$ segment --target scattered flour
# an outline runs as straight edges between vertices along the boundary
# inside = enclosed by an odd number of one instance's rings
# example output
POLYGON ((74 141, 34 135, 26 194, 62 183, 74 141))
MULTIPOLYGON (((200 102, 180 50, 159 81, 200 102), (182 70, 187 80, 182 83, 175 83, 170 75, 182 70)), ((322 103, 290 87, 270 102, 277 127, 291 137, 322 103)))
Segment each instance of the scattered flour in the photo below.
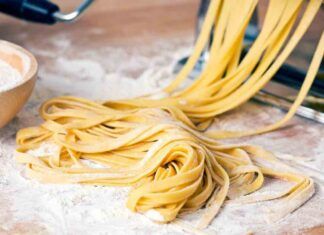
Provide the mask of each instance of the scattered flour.
MULTIPOLYGON (((33 229, 33 234, 135 234, 186 234, 196 232, 193 227, 204 210, 181 216, 181 221, 187 229, 172 223, 166 225, 153 223, 148 217, 152 217, 157 220, 162 219, 153 211, 149 211, 145 216, 130 212, 125 205, 130 188, 125 187, 121 188, 86 185, 65 185, 43 184, 26 178, 24 168, 14 161, 15 134, 20 128, 35 125, 41 122, 37 112, 39 105, 46 99, 61 95, 75 95, 99 100, 127 98, 150 94, 157 98, 164 95, 160 90, 174 78, 172 71, 174 63, 183 56, 189 54, 190 40, 162 41, 148 47, 128 48, 90 48, 84 51, 78 51, 69 46, 73 44, 68 37, 58 35, 59 41, 55 38, 49 40, 52 49, 38 51, 39 46, 30 41, 29 49, 38 56, 45 57, 47 62, 40 67, 40 76, 33 96, 18 118, 6 127, 0 130, 0 233, 4 231, 12 234, 19 233, 21 227, 33 229)), ((279 201, 241 205, 229 202, 224 206, 209 228, 201 234, 244 234, 252 231, 258 234, 270 234, 291 233, 323 224, 324 196, 321 184, 317 184, 315 196, 302 207, 284 219, 273 224, 266 223, 269 208, 275 207, 279 201)), ((297 127, 292 128, 296 135, 291 135, 283 130, 243 141, 259 144, 275 151, 296 154, 306 159, 311 156, 313 160, 306 163, 323 170, 323 138, 324 130, 312 123, 295 118, 293 122, 297 127), (303 135, 299 133, 307 133, 308 136, 303 135)), ((241 129, 265 124, 273 121, 273 116, 279 117, 283 114, 275 109, 246 104, 241 109, 222 116, 221 120, 215 123, 215 127, 241 129), (259 123, 250 120, 260 120, 259 123)), ((277 193, 288 185, 277 180, 267 180, 263 189, 256 193, 277 193)), ((50 143, 45 143, 37 150, 30 151, 34 156, 42 156, 56 153, 58 149, 50 143)), ((83 163, 92 167, 101 167, 84 159, 83 163)))
POLYGON ((149 210, 144 213, 145 216, 154 221, 159 222, 164 222, 165 220, 163 216, 156 210, 152 209, 149 210))
POLYGON ((23 78, 19 72, 19 71, 14 68, 6 62, 2 60, 0 60, 0 92, 8 90, 15 87, 17 84, 21 82, 23 78))
POLYGON ((27 153, 35 157, 41 157, 57 155, 59 152, 59 146, 53 143, 47 142, 43 142, 40 146, 39 148, 28 150, 27 153))

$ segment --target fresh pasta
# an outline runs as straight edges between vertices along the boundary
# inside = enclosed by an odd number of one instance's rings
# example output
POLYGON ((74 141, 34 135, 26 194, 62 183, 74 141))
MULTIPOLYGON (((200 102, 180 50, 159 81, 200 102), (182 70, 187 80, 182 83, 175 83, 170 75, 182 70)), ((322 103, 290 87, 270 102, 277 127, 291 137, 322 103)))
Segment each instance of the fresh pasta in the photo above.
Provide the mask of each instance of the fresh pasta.
POLYGON ((259 35, 246 54, 242 56, 244 33, 258 0, 211 0, 201 33, 189 60, 171 84, 164 89, 165 98, 155 99, 149 96, 126 100, 108 101, 101 103, 74 97, 59 97, 48 100, 40 107, 40 114, 44 121, 40 126, 22 129, 17 134, 17 161, 26 165, 27 175, 42 182, 57 183, 75 183, 114 186, 133 186, 127 201, 127 208, 143 214, 154 213, 156 222, 169 222, 174 220, 179 213, 192 212, 200 208, 206 208, 196 227, 206 228, 220 210, 225 200, 235 200, 241 203, 280 199, 280 206, 268 219, 275 220, 279 219, 298 208, 314 194, 314 183, 311 178, 298 172, 277 159, 274 155, 260 147, 242 144, 231 145, 218 142, 216 138, 237 137, 263 133, 276 129, 288 121, 306 96, 322 60, 324 49, 324 36, 322 35, 300 92, 290 110, 283 119, 276 123, 258 130, 234 132, 208 129, 214 117, 237 107, 248 100, 268 82, 292 51, 311 23, 322 3, 320 0, 311 0, 307 3, 301 0, 270 0, 264 23, 259 35), (213 34, 209 60, 201 74, 192 84, 185 88, 181 87, 207 44, 211 33, 213 34), (255 196, 251 194, 261 188, 266 176, 292 182, 292 186, 280 193, 255 196), (35 157, 28 152, 37 148, 43 143, 51 143, 59 147, 55 154, 35 157), (297 22, 303 3, 307 5, 301 19, 297 22), (102 167, 93 167, 83 162, 89 161, 102 167))

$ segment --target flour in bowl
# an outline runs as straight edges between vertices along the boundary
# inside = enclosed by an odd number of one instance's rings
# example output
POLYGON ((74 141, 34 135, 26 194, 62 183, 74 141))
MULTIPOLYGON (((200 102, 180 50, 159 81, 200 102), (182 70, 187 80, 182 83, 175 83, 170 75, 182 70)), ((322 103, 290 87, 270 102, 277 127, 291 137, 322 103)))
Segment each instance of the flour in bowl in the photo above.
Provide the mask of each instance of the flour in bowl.
POLYGON ((2 60, 0 60, 0 92, 8 90, 14 87, 19 83, 21 82, 23 78, 22 76, 17 69, 13 68, 11 65, 6 62, 2 60))

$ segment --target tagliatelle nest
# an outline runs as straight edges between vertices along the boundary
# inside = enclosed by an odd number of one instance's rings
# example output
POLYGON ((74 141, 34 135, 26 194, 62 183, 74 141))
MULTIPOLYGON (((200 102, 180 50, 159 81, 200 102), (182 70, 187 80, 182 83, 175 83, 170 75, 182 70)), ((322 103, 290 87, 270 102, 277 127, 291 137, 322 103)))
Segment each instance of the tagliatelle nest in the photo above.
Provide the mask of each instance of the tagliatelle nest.
POLYGON ((43 182, 60 183, 77 183, 119 186, 134 186, 128 197, 127 205, 131 210, 143 213, 153 213, 159 222, 168 222, 174 220, 179 213, 194 211, 205 206, 205 211, 197 227, 204 228, 209 224, 218 212, 226 199, 234 199, 244 203, 281 198, 282 202, 270 219, 276 220, 296 209, 314 194, 314 184, 312 179, 296 172, 261 147, 245 145, 225 145, 218 142, 214 138, 239 137, 271 131, 281 126, 291 118, 305 97, 314 79, 324 53, 324 36, 322 36, 301 90, 290 110, 284 118, 276 123, 258 130, 231 132, 224 130, 207 130, 215 116, 237 107, 248 100, 268 82, 292 51, 305 32, 320 8, 322 0, 310 0, 303 15, 295 28, 296 20, 302 8, 303 0, 270 0, 268 9, 261 31, 247 53, 242 57, 242 49, 244 33, 258 1, 212 0, 200 35, 193 53, 174 81, 164 90, 169 96, 156 100, 146 96, 130 100, 108 101, 102 104, 79 98, 69 97, 54 98, 44 103, 40 113, 45 122, 38 127, 27 128, 19 131, 17 135, 18 150, 17 161, 26 164, 28 175, 43 182), (273 177, 292 182, 295 184, 280 194, 254 197, 247 196, 262 187, 264 176, 273 177), (209 59, 202 74, 188 87, 179 91, 180 84, 185 80, 200 56, 203 49, 207 44, 212 30, 213 36, 209 59), (57 154, 49 156, 33 157, 28 151, 36 149, 44 142, 51 142, 59 147, 57 154), (83 158, 104 167, 94 168, 82 163, 83 158))
POLYGON ((242 200, 246 202, 269 200, 277 198, 283 198, 282 207, 276 214, 280 218, 294 210, 302 203, 312 196, 315 187, 312 179, 296 173, 290 168, 277 160, 272 154, 259 147, 246 145, 224 145, 172 118, 167 112, 160 109, 143 109, 135 111, 123 111, 113 110, 102 105, 82 99, 70 97, 63 97, 50 100, 44 104, 41 113, 46 120, 41 126, 24 129, 18 132, 17 139, 19 146, 17 160, 22 163, 26 164, 28 176, 35 178, 43 182, 56 183, 77 183, 118 186, 126 186, 130 185, 134 187, 128 198, 127 205, 131 210, 143 213, 153 210, 159 213, 160 217, 159 222, 166 222, 174 220, 178 213, 194 211, 205 206, 207 210, 199 222, 199 227, 206 227, 218 212, 226 198, 242 200), (293 186, 280 194, 264 196, 250 199, 242 196, 252 193, 261 187, 265 176, 274 177, 294 182, 293 186), (56 155, 37 157, 30 156, 26 151, 38 148, 42 142, 52 142, 60 147, 56 155), (103 166, 105 168, 92 168, 82 163, 81 158, 103 166))

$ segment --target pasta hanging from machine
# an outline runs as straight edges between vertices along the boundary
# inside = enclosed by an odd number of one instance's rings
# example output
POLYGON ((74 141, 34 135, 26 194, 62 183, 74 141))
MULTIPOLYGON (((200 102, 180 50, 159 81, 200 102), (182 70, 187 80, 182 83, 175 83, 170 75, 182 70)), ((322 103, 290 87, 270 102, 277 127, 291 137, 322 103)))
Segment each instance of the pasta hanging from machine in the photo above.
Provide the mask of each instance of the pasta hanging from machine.
POLYGON ((320 0, 312 0, 307 3, 301 0, 270 0, 262 29, 247 53, 242 57, 243 36, 258 1, 212 0, 205 18, 204 24, 192 54, 186 64, 173 81, 160 93, 167 94, 165 98, 157 99, 147 96, 129 100, 108 101, 101 103, 73 97, 60 97, 45 101, 40 110, 40 115, 45 121, 40 126, 21 129, 17 135, 17 161, 26 165, 27 175, 42 182, 59 183, 75 183, 117 186, 134 186, 128 197, 127 208, 142 213, 154 212, 160 216, 154 218, 160 222, 168 222, 174 220, 179 213, 194 211, 205 206, 205 211, 198 224, 198 228, 206 228, 219 211, 225 200, 229 199, 244 203, 281 198, 280 204, 270 219, 277 220, 296 209, 314 194, 314 183, 312 179, 296 171, 280 161, 272 154, 259 147, 242 144, 230 145, 217 142, 214 138, 239 137, 271 131, 281 126, 289 120, 307 94, 321 62, 324 51, 324 36, 322 35, 303 85, 291 109, 283 119, 274 124, 257 130, 235 132, 207 129, 215 116, 219 115, 235 108, 247 101, 267 83, 291 53, 311 23, 322 3, 320 0), (258 196, 249 195, 262 187, 265 175, 292 182, 292 186, 279 194, 258 196), (193 83, 182 90, 181 86, 196 63, 209 40, 213 30, 213 39, 210 49, 210 57, 203 71, 193 83), (55 155, 34 157, 28 152, 39 147, 43 143, 51 143, 59 147, 55 155), (82 160, 88 160, 103 167, 95 168, 84 164, 82 160), (301 18, 297 20, 304 2, 307 6, 301 18))

